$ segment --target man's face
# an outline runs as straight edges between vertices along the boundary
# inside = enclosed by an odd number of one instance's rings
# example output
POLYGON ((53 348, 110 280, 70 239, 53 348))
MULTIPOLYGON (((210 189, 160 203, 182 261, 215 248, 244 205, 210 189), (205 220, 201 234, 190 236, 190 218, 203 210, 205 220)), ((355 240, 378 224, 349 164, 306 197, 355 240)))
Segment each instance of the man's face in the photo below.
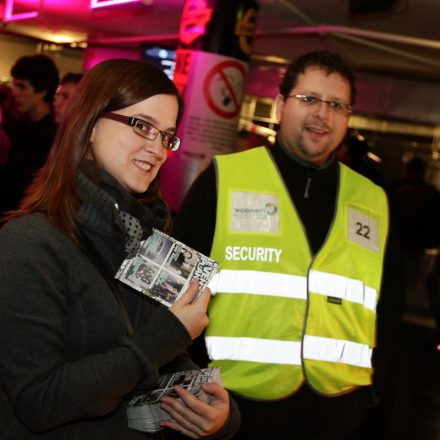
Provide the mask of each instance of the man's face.
POLYGON ((12 92, 16 109, 21 113, 29 113, 35 110, 44 100, 44 96, 46 95, 46 91, 36 92, 34 88, 31 83, 27 80, 14 78, 12 85, 12 92))
POLYGON ((59 86, 55 95, 54 104, 54 109, 55 121, 59 124, 61 121, 68 104, 75 91, 77 85, 74 83, 64 83, 59 86))
MULTIPOLYGON (((323 164, 346 136, 349 114, 333 110, 327 103, 318 102, 314 105, 309 105, 296 98, 290 97, 284 99, 281 95, 277 95, 276 102, 277 117, 280 122, 280 128, 279 135, 282 142, 295 156, 304 161, 315 164, 323 164)), ((338 73, 327 74, 317 67, 309 67, 304 73, 299 75, 295 87, 291 90, 289 95, 308 95, 328 101, 335 101, 345 104, 350 104, 351 92, 349 82, 338 73)))

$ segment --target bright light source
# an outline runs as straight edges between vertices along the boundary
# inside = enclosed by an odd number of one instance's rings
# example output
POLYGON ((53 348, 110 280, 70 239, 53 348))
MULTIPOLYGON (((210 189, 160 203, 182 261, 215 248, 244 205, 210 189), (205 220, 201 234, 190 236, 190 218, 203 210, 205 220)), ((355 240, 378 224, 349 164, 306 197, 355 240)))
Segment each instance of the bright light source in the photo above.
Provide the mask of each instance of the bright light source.
POLYGON ((378 163, 381 163, 382 162, 382 158, 378 156, 371 152, 368 152, 367 155, 369 158, 378 163))
POLYGON ((54 42, 58 44, 71 44, 76 42, 75 37, 75 36, 68 35, 63 33, 53 33, 49 35, 48 36, 47 40, 54 42))

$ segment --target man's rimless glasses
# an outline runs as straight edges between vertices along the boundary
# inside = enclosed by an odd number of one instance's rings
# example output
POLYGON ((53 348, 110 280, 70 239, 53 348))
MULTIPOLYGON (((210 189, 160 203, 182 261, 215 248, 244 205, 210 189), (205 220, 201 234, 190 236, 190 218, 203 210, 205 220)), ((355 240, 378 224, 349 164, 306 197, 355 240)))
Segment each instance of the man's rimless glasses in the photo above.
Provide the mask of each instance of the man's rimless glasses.
POLYGON ((294 98, 298 100, 303 106, 312 108, 316 107, 322 103, 326 104, 329 108, 329 109, 338 114, 343 115, 347 115, 352 113, 353 109, 351 105, 337 101, 330 100, 326 100, 319 98, 315 96, 299 94, 289 95, 288 98, 294 98))

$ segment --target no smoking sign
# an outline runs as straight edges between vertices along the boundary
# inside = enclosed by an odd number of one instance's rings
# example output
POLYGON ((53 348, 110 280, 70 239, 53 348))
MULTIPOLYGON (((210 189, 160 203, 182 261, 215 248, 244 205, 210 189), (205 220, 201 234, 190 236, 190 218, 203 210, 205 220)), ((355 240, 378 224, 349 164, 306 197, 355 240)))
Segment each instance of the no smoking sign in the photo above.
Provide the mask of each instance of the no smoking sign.
POLYGON ((222 117, 231 119, 237 117, 240 111, 246 72, 242 63, 231 60, 227 60, 219 63, 212 67, 205 79, 203 88, 204 92, 204 96, 209 107, 215 114, 222 117))

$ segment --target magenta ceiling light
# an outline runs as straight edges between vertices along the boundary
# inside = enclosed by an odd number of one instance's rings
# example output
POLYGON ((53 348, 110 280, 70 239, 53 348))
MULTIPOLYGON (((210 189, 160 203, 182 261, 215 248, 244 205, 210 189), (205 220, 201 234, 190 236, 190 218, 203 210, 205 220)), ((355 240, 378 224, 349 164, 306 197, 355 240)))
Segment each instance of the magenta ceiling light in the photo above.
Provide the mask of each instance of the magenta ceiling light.
POLYGON ((110 6, 138 2, 141 0, 90 0, 90 8, 93 9, 110 6))
POLYGON ((4 12, 4 16, 3 18, 4 22, 8 22, 20 20, 23 20, 31 18, 38 16, 39 12, 38 11, 34 11, 18 13, 13 14, 14 4, 14 0, 6 0, 5 5, 4 12))

